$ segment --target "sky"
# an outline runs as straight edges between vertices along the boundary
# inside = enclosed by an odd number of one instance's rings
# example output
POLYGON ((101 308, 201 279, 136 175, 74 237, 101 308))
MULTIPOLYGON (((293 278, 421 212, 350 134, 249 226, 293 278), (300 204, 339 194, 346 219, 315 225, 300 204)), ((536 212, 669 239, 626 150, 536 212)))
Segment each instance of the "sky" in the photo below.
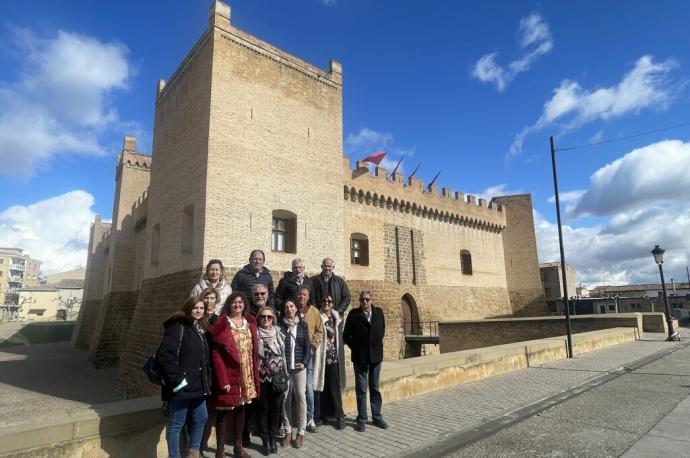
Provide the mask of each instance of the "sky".
MULTIPOLYGON (((437 185, 482 197, 531 192, 540 262, 558 261, 559 255, 549 137, 555 137, 566 261, 577 269, 577 282, 587 286, 658 281, 658 270, 649 251, 657 244, 666 249, 664 269, 667 280, 687 281, 686 266, 690 264, 690 41, 687 36, 690 3, 680 0, 658 2, 628 1, 533 2, 529 1, 436 2, 341 0, 239 0, 230 2, 233 25, 325 70, 331 58, 343 65, 343 145, 351 163, 381 149, 388 151, 384 165, 390 170, 402 156, 402 172, 409 173, 420 164, 417 177, 429 182, 440 170, 437 185)), ((0 246, 22 247, 43 262, 47 274, 85 264, 90 223, 97 213, 107 220, 112 214, 115 163, 124 135, 136 135, 138 151, 150 154, 156 81, 170 77, 207 25, 209 0, 99 2, 36 0, 30 3, 7 0, 0 6, 0 246)))

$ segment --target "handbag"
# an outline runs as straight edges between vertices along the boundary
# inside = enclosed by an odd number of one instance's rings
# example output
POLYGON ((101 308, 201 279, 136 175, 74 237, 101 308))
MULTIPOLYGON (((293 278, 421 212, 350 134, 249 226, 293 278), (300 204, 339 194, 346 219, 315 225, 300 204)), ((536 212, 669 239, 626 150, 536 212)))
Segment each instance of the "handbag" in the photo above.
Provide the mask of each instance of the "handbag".
MULTIPOLYGON (((142 369, 148 380, 152 383, 161 386, 165 386, 165 379, 163 369, 158 360, 158 353, 162 344, 162 339, 161 342, 156 350, 148 357, 143 366, 142 369)), ((179 365, 179 359, 184 331, 184 326, 180 326, 180 332, 176 354, 178 363, 179 365)))
POLYGON ((271 383, 273 390, 279 393, 285 393, 288 389, 289 376, 286 373, 281 371, 273 375, 271 383))

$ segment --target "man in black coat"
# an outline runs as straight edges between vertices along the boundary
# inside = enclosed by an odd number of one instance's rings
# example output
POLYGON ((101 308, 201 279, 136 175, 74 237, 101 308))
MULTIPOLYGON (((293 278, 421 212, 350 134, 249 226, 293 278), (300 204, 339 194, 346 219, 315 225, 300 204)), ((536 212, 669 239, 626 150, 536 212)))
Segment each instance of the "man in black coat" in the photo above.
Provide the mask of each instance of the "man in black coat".
POLYGON ((358 416, 356 422, 355 431, 364 432, 367 419, 366 393, 368 386, 373 425, 387 430, 388 426, 381 414, 382 398, 379 388, 380 369, 383 358, 383 340, 385 333, 385 319, 382 309, 373 305, 371 301, 371 291, 363 290, 359 296, 360 307, 354 309, 348 314, 343 334, 344 343, 351 349, 351 358, 354 367, 358 416))
MULTIPOLYGON (((283 313, 283 302, 288 299, 292 300, 293 302, 297 303, 297 298, 298 292, 301 287, 305 287, 309 289, 310 297, 313 297, 312 282, 310 278, 305 273, 305 265, 303 260, 299 258, 295 258, 292 262, 292 272, 286 272, 283 278, 281 278, 275 291, 275 298, 274 305, 277 311, 282 315, 283 313)), ((313 298, 310 302, 313 306, 313 298)))
POLYGON ((349 306, 351 301, 350 293, 346 281, 341 277, 334 274, 335 264, 332 258, 323 258, 321 267, 322 271, 320 274, 311 278, 313 294, 311 303, 319 306, 325 296, 330 295, 333 300, 333 306, 342 317, 349 306))
POLYGON ((230 285, 233 292, 238 291, 244 293, 248 300, 252 302, 252 288, 257 284, 264 284, 268 289, 269 296, 267 300, 268 305, 273 305, 274 295, 273 280, 269 269, 264 266, 265 258, 264 251, 257 249, 251 252, 249 259, 249 264, 245 265, 241 270, 236 273, 230 285))

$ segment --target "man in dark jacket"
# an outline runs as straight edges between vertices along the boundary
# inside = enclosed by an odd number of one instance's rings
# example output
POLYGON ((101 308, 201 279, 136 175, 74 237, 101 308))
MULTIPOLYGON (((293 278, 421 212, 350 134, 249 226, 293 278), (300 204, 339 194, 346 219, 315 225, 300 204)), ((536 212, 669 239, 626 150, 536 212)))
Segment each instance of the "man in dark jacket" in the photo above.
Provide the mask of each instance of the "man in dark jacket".
POLYGON ((244 293, 248 300, 252 302, 252 288, 257 284, 264 284, 268 289, 269 296, 267 302, 268 306, 273 304, 274 292, 273 282, 270 270, 264 267, 265 257, 263 250, 256 249, 251 252, 249 259, 249 264, 245 265, 241 270, 236 273, 231 283, 231 287, 232 291, 238 291, 244 293))
POLYGON ((360 307, 354 309, 348 314, 343 334, 344 342, 350 349, 356 379, 355 383, 358 415, 356 422, 355 431, 364 432, 367 418, 366 394, 368 385, 373 424, 386 430, 388 426, 381 414, 382 398, 379 388, 380 369, 383 358, 383 340, 385 333, 385 319, 382 309, 373 305, 371 301, 371 291, 363 290, 359 296, 360 307))
POLYGON ((310 278, 305 273, 305 265, 302 259, 296 257, 292 262, 292 272, 286 272, 284 276, 279 282, 275 292, 275 298, 274 305, 277 311, 282 315, 283 311, 282 307, 285 300, 289 299, 296 303, 298 292, 301 287, 305 287, 309 289, 310 293, 310 297, 313 297, 312 282, 310 278))
POLYGON ((322 300, 325 296, 330 295, 333 300, 333 306, 338 312, 340 316, 344 316, 345 312, 349 306, 351 301, 350 293, 346 282, 343 278, 334 274, 335 265, 333 259, 329 258, 324 258, 321 266, 322 272, 318 275, 311 278, 313 291, 312 304, 321 304, 322 300))

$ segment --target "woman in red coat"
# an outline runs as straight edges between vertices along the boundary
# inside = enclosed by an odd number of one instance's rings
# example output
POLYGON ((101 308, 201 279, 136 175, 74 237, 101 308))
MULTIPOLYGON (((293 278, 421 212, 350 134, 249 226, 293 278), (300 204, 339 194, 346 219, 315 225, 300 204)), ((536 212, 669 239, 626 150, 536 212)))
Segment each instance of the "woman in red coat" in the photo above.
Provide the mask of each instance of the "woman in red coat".
POLYGON ((209 330, 209 334, 212 340, 212 351, 211 356, 216 385, 215 386, 213 400, 217 413, 216 427, 217 445, 216 458, 224 457, 224 445, 228 435, 232 438, 234 446, 234 456, 243 458, 248 457, 242 446, 242 436, 245 420, 245 406, 260 395, 257 329, 254 320, 248 321, 245 317, 248 311, 246 296, 240 292, 234 292, 227 299, 220 316, 209 330))

